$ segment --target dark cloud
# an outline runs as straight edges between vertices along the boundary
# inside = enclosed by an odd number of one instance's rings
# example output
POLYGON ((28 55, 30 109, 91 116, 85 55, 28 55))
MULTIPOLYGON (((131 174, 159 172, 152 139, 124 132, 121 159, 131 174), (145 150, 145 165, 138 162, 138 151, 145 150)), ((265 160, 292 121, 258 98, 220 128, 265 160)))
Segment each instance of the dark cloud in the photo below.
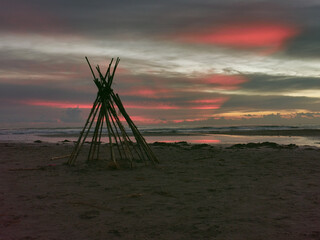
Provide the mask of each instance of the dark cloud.
POLYGON ((48 76, 53 75, 65 75, 65 78, 70 80, 70 77, 79 79, 81 77, 82 79, 87 76, 91 76, 88 73, 89 68, 85 62, 84 57, 78 57, 67 55, 60 55, 41 53, 27 48, 18 50, 14 49, 0 49, 0 69, 4 73, 23 73, 27 76, 29 74, 47 74, 48 76))
POLYGON ((226 1, 222 2, 217 0, 211 1, 206 0, 198 1, 191 0, 137 1, 77 1, 73 0, 69 1, 46 1, 30 0, 27 4, 23 1, 6 1, 2 5, 2 11, 0 10, 3 22, 7 22, 7 24, 1 24, 0 27, 5 30, 51 32, 63 32, 87 34, 94 34, 93 37, 100 35, 110 36, 118 34, 132 36, 136 34, 146 36, 155 36, 182 31, 189 29, 193 31, 218 25, 224 22, 241 21, 288 21, 295 22, 296 15, 293 11, 301 11, 301 8, 296 8, 294 4, 290 4, 286 3, 282 4, 277 1, 226 1), (14 18, 9 16, 18 16, 22 12, 22 16, 14 18), (20 9, 25 9, 23 13, 20 9))
POLYGON ((250 80, 241 85, 241 90, 243 91, 254 92, 258 94, 259 92, 266 93, 283 93, 292 91, 303 90, 311 90, 320 89, 320 78, 312 77, 303 77, 281 76, 277 76, 258 74, 253 75, 245 75, 250 80))
POLYGON ((0 106, 9 102, 13 104, 23 103, 23 101, 31 100, 33 99, 45 101, 64 101, 79 102, 84 103, 91 102, 95 98, 96 94, 89 94, 85 91, 77 91, 74 89, 68 89, 56 87, 48 85, 23 85, 0 83, 0 97, 1 101, 0 106))
POLYGON ((51 123, 56 124, 60 121, 59 117, 62 116, 61 109, 57 109, 45 107, 37 106, 31 106, 15 104, 9 104, 0 106, 1 108, 0 122, 2 125, 9 124, 21 124, 17 126, 26 126, 23 124, 46 123, 51 123))
MULTIPOLYGON (((307 27, 304 29, 302 31, 296 38, 292 39, 288 45, 286 50, 285 50, 284 54, 292 58, 320 58, 320 44, 319 46, 320 38, 320 25, 317 26, 307 27)), ((320 7, 317 12, 320 13, 320 7)), ((320 18, 319 21, 320 23, 320 18)))
POLYGON ((320 49, 319 45, 320 37, 320 5, 315 2, 295 1, 297 3, 293 5, 293 11, 294 15, 295 23, 299 30, 299 34, 289 42, 285 49, 284 54, 293 58, 320 58, 320 49))
POLYGON ((66 32, 66 25, 59 14, 55 14, 57 9, 48 9, 44 8, 45 3, 37 3, 37 1, 32 1, 28 2, 22 1, 11 1, 5 0, 1 2, 0 19, 0 30, 3 31, 23 33, 30 33, 55 34, 61 32, 66 32))
POLYGON ((61 118, 61 121, 66 122, 70 122, 68 123, 72 122, 73 123, 82 122, 81 110, 78 108, 69 108, 65 110, 64 114, 61 118))
POLYGON ((278 113, 272 114, 268 114, 261 116, 245 116, 238 118, 227 118, 221 117, 209 118, 205 120, 199 121, 195 123, 191 122, 182 122, 178 125, 189 126, 195 126, 193 125, 202 126, 216 126, 223 125, 221 126, 251 125, 283 125, 287 126, 308 125, 318 125, 320 120, 320 113, 318 112, 306 113, 302 112, 298 112, 298 113, 290 115, 285 115, 278 113))
POLYGON ((253 96, 241 95, 232 95, 230 98, 223 106, 219 111, 225 112, 234 111, 248 112, 257 111, 255 112, 264 111, 295 111, 298 109, 303 109, 311 111, 320 111, 320 99, 318 98, 299 97, 281 96, 262 96, 258 94, 253 96))

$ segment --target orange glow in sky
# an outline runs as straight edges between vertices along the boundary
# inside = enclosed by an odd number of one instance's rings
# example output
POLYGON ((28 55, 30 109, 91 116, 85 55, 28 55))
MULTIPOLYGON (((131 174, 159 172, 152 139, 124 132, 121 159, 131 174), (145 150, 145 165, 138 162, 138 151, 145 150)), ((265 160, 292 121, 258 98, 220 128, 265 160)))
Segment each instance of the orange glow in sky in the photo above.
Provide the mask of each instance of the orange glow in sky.
MULTIPOLYGON (((165 121, 157 119, 149 118, 141 116, 130 116, 130 117, 132 120, 133 121, 140 124, 140 123, 147 124, 158 124, 165 123, 165 121)), ((122 116, 120 117, 119 117, 121 121, 125 121, 125 120, 122 116)))
POLYGON ((241 84, 248 81, 245 77, 241 76, 233 75, 227 75, 215 74, 207 78, 203 79, 203 82, 209 84, 215 84, 225 86, 233 86, 241 84))
POLYGON ((146 102, 145 104, 140 104, 128 103, 124 103, 125 108, 140 109, 164 109, 168 110, 169 109, 179 109, 180 107, 173 105, 171 105, 163 103, 150 103, 146 102))
POLYGON ((142 95, 143 97, 152 98, 162 98, 164 93, 167 97, 169 92, 170 94, 170 89, 166 89, 162 88, 161 89, 157 88, 139 87, 138 88, 134 88, 127 91, 123 91, 122 93, 123 95, 132 96, 138 96, 142 95))
POLYGON ((26 100, 21 102, 23 104, 35 106, 42 106, 56 108, 77 108, 86 109, 90 109, 92 108, 92 104, 84 104, 72 103, 56 101, 52 101, 36 100, 26 100))
MULTIPOLYGON (((19 103, 28 105, 37 106, 42 106, 56 108, 75 108, 86 109, 90 109, 92 108, 92 104, 85 104, 71 103, 59 101, 54 101, 34 100, 26 100, 19 103)), ((162 103, 149 103, 141 104, 127 103, 129 104, 125 104, 125 108, 144 109, 179 109, 179 107, 178 106, 170 105, 162 103)))

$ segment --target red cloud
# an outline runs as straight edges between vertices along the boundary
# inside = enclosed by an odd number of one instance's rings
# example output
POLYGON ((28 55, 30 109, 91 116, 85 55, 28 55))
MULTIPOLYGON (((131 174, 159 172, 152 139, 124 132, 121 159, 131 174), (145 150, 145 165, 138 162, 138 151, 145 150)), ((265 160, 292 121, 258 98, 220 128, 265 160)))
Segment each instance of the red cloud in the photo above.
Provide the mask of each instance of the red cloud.
POLYGON ((239 75, 228 75, 214 74, 212 75, 197 81, 200 83, 206 85, 205 87, 207 88, 209 87, 210 88, 226 90, 231 90, 236 89, 240 86, 239 85, 248 81, 248 79, 243 76, 239 75))
POLYGON ((140 109, 167 109, 165 110, 172 109, 179 109, 180 107, 171 104, 159 103, 151 103, 145 102, 147 103, 138 104, 130 103, 126 103, 124 104, 125 108, 140 109))
POLYGON ((228 100, 228 98, 222 97, 218 98, 208 99, 204 99, 189 101, 191 104, 190 109, 219 109, 224 102, 228 100))
POLYGON ((81 108, 88 109, 92 108, 92 104, 79 104, 66 102, 60 101, 55 101, 37 100, 23 100, 25 101, 21 101, 20 103, 28 105, 37 106, 42 106, 56 108, 81 108))
POLYGON ((223 86, 233 86, 241 84, 248 81, 245 77, 237 75, 222 75, 217 74, 213 75, 204 79, 203 80, 204 83, 211 84, 215 84, 223 86))
POLYGON ((173 123, 177 123, 188 122, 195 122, 200 121, 207 120, 207 118, 197 118, 193 119, 178 119, 172 120, 173 123))
POLYGON ((212 104, 210 105, 193 106, 189 108, 191 109, 204 109, 202 110, 208 109, 206 110, 213 109, 218 109, 222 106, 221 105, 215 104, 212 104))
MULTIPOLYGON (((88 109, 92 108, 92 104, 83 104, 73 103, 61 101, 56 101, 36 100, 26 100, 18 102, 21 104, 36 106, 42 106, 56 108, 81 108, 88 109)), ((145 103, 140 104, 130 103, 124 104, 125 108, 140 109, 179 109, 180 107, 173 105, 162 103, 149 103, 145 103)))
POLYGON ((162 98, 164 95, 165 93, 168 98, 168 93, 172 91, 171 90, 162 88, 161 89, 157 88, 137 87, 139 88, 134 88, 127 91, 124 91, 123 90, 122 95, 133 96, 141 96, 147 98, 162 98))
MULTIPOLYGON (((130 117, 135 123, 140 124, 158 124, 165 123, 167 122, 159 119, 150 118, 141 116, 130 116, 130 117)), ((122 117, 120 117, 121 122, 126 120, 122 117)))
POLYGON ((289 39, 297 35, 299 31, 295 27, 283 24, 273 23, 236 23, 231 25, 225 25, 211 31, 207 31, 204 33, 183 35, 178 37, 181 41, 193 43, 222 45, 226 46, 238 48, 255 48, 262 49, 274 52, 280 50, 285 44, 289 39))
POLYGON ((220 104, 226 101, 227 100, 229 99, 225 97, 219 97, 221 98, 207 99, 201 99, 190 101, 192 103, 210 104, 211 103, 220 103, 220 104))

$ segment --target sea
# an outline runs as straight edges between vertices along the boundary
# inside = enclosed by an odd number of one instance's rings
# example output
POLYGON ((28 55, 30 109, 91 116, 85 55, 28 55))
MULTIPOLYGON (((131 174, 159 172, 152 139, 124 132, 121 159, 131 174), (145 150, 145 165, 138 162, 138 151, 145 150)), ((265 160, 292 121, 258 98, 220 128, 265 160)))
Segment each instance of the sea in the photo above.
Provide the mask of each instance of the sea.
MULTIPOLYGON (((259 143, 260 142, 274 142, 280 144, 294 144, 302 146, 305 145, 320 147, 320 136, 280 136, 282 135, 266 136, 238 135, 237 136, 236 131, 258 131, 271 130, 276 131, 287 130, 320 129, 320 125, 318 126, 234 126, 212 127, 180 128, 138 128, 148 143, 161 142, 171 143, 184 141, 193 144, 224 144, 229 145, 241 143, 243 144, 251 142, 259 143), (231 131, 235 134, 219 134, 227 131, 231 131)), ((31 143, 37 141, 52 143, 67 142, 72 142, 77 141, 82 128, 16 128, 14 129, 4 128, 0 130, 0 142, 18 142, 31 143)), ((102 138, 102 142, 107 142, 107 132, 102 133, 106 138, 102 138)), ((90 133, 87 138, 90 142, 90 133)), ((130 130, 128 130, 129 134, 130 136, 130 130)))

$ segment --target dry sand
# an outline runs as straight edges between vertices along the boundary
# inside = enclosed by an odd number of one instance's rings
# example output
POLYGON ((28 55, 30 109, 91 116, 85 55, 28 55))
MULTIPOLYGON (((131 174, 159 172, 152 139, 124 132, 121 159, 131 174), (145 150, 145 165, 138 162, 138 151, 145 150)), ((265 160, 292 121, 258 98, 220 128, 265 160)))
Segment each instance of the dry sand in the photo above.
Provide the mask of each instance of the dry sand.
POLYGON ((107 170, 95 165, 88 166, 80 159, 75 167, 64 166, 65 159, 50 161, 51 157, 71 153, 72 143, 63 144, 35 143, 31 144, 21 143, 0 143, 0 236, 0 240, 19 239, 78 239, 218 239, 241 239, 246 240, 255 239, 320 239, 320 149, 310 147, 274 148, 244 145, 240 148, 229 149, 225 146, 192 145, 180 144, 161 144, 152 146, 161 163, 158 167, 140 167, 133 169, 107 170))

